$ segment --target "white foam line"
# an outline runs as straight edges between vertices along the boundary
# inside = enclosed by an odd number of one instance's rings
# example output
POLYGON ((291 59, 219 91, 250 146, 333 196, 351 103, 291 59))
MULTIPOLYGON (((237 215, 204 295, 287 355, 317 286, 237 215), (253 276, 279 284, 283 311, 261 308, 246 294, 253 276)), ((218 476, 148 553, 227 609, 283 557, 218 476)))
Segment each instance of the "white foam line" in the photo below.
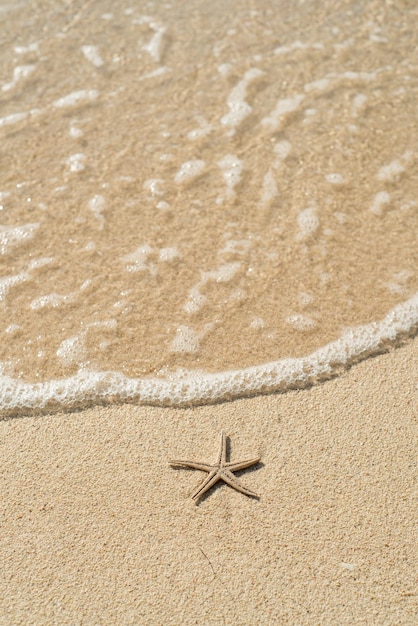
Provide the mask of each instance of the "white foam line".
POLYGON ((383 320, 348 330, 339 339, 324 346, 306 357, 285 359, 234 371, 227 371, 213 374, 201 373, 170 380, 129 378, 118 372, 93 372, 82 370, 72 377, 40 383, 26 383, 4 375, 0 379, 0 410, 22 413, 31 409, 48 410, 85 406, 107 402, 132 402, 144 404, 175 406, 203 404, 250 395, 275 391, 283 391, 297 387, 302 387, 333 375, 338 368, 382 350, 400 335, 410 332, 418 323, 418 292, 412 298, 390 310, 383 320))
MULTIPOLYGON (((29 280, 31 276, 27 272, 23 272, 16 275, 4 277, 0 278, 0 301, 4 300, 7 296, 10 289, 16 285, 29 280)), ((0 387, 1 389, 1 382, 0 387)))
POLYGON ((278 101, 275 109, 267 116, 261 120, 261 125, 266 127, 273 132, 282 129, 289 114, 299 110, 305 98, 304 94, 298 94, 291 98, 285 98, 278 101))
POLYGON ((145 74, 137 80, 141 81, 145 80, 163 75, 171 71, 171 69, 165 66, 161 66, 155 70, 152 71, 145 74))
POLYGON ((264 72, 256 68, 252 68, 246 72, 243 78, 231 91, 227 99, 227 104, 229 108, 229 112, 221 118, 221 122, 224 126, 230 127, 232 135, 235 131, 235 128, 252 112, 252 108, 246 101, 247 89, 251 82, 264 75, 264 72))
POLYGON ((161 28, 157 29, 151 40, 148 44, 144 46, 144 50, 146 50, 151 56, 155 62, 160 62, 162 42, 162 39, 165 32, 165 28, 161 28))
POLYGON ((166 27, 160 24, 150 16, 143 16, 132 23, 139 24, 147 24, 152 31, 154 31, 154 34, 149 42, 143 46, 143 49, 148 52, 155 62, 159 63, 161 59, 162 49, 162 43, 163 37, 166 32, 166 27))
POLYGON ((99 92, 93 89, 89 90, 81 90, 73 92, 61 98, 54 101, 52 105, 57 108, 61 108, 74 107, 80 104, 83 104, 91 102, 97 99, 99 92))
POLYGON ((101 67, 105 64, 100 54, 98 46, 92 45, 81 45, 81 50, 86 59, 91 63, 97 68, 101 67))
POLYGON ((8 115, 4 117, 0 118, 0 127, 12 125, 27 119, 27 118, 31 118, 35 117, 41 113, 42 111, 38 109, 33 109, 26 112, 20 112, 8 115))
POLYGON ((317 43, 307 44, 301 42, 301 41, 297 40, 288 45, 277 47, 274 51, 274 55, 283 55, 294 51, 295 50, 308 50, 312 49, 319 50, 323 50, 325 46, 321 43, 317 43))
MULTIPOLYGON (((51 106, 60 109, 79 106, 87 104, 96 100, 99 94, 98 90, 78 90, 80 91, 73 92, 53 102, 51 106)), ((12 125, 28 119, 30 120, 48 112, 49 108, 48 106, 43 109, 34 109, 24 112, 19 112, 7 115, 4 117, 0 118, 0 128, 12 125)))
POLYGON ((338 74, 334 73, 330 73, 321 78, 304 85, 304 94, 300 93, 293 96, 281 99, 277 102, 276 107, 272 112, 261 120, 261 125, 265 127, 271 132, 275 132, 283 129, 290 114, 297 112, 304 106, 307 96, 311 94, 315 97, 324 94, 341 85, 343 86, 347 84, 350 86, 357 83, 370 83, 376 80, 379 74, 388 70, 389 66, 386 66, 371 72, 360 72, 348 71, 338 74))
POLYGON ((11 82, 3 84, 2 91, 8 91, 12 89, 17 85, 23 80, 27 78, 32 74, 35 69, 36 65, 21 65, 14 68, 13 74, 13 78, 11 82))

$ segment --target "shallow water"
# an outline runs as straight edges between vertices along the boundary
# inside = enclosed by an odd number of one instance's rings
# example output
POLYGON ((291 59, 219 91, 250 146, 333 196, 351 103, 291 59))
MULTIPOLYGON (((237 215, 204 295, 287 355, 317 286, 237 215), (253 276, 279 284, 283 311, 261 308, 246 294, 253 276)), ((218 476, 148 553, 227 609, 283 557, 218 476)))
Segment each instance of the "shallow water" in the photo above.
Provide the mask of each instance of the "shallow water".
POLYGON ((0 137, 0 321, 2 374, 0 407, 10 409, 126 399, 172 403, 201 401, 289 386, 329 375, 344 362, 372 353, 414 331, 417 324, 418 149, 416 31, 418 12, 413 3, 313 2, 296 6, 294 2, 202 2, 142 3, 78 2, 66 7, 55 1, 7 4, 0 11, 0 137))

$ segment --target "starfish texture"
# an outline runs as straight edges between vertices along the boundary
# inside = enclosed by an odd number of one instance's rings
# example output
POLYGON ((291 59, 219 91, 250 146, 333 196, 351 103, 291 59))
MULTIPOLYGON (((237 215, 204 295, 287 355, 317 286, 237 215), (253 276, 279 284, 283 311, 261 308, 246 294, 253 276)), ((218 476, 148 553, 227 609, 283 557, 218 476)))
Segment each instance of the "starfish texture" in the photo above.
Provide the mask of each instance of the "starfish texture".
POLYGON ((174 460, 169 462, 170 465, 201 470, 209 473, 205 479, 192 495, 192 498, 196 501, 216 483, 221 480, 243 494, 253 497, 258 498, 257 494, 243 486, 239 480, 232 473, 241 470, 256 464, 260 461, 260 457, 257 457, 242 461, 234 462, 227 462, 226 446, 227 440, 225 433, 222 431, 220 450, 216 462, 212 464, 190 461, 174 460))

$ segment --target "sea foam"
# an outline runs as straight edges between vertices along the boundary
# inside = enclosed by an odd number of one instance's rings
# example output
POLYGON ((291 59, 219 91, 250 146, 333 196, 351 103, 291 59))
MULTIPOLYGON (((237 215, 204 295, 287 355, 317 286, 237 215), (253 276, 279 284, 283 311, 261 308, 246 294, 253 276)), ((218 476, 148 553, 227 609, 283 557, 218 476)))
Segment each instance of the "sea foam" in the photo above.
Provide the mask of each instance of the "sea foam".
POLYGON ((412 332, 418 325, 418 293, 407 301, 391 309, 381 321, 355 327, 344 332, 338 340, 329 343, 307 356, 298 358, 287 358, 243 369, 213 373, 181 371, 179 375, 174 374, 169 378, 130 378, 117 371, 93 371, 82 368, 73 376, 40 383, 29 383, 4 375, 0 376, 0 409, 3 413, 15 415, 31 411, 41 412, 90 406, 96 404, 123 402, 154 405, 177 406, 205 404, 267 392, 283 392, 293 388, 300 388, 335 375, 344 367, 369 356, 386 350, 398 339, 412 332))

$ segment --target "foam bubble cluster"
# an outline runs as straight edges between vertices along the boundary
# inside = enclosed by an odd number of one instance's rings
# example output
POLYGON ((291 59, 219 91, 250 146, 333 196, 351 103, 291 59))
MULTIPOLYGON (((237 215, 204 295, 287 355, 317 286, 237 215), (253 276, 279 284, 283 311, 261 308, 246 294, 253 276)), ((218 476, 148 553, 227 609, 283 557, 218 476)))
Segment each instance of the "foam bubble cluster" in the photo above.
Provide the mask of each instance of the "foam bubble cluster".
POLYGON ((5 255, 14 247, 32 238, 39 227, 40 223, 29 223, 17 226, 0 226, 0 254, 5 255))

